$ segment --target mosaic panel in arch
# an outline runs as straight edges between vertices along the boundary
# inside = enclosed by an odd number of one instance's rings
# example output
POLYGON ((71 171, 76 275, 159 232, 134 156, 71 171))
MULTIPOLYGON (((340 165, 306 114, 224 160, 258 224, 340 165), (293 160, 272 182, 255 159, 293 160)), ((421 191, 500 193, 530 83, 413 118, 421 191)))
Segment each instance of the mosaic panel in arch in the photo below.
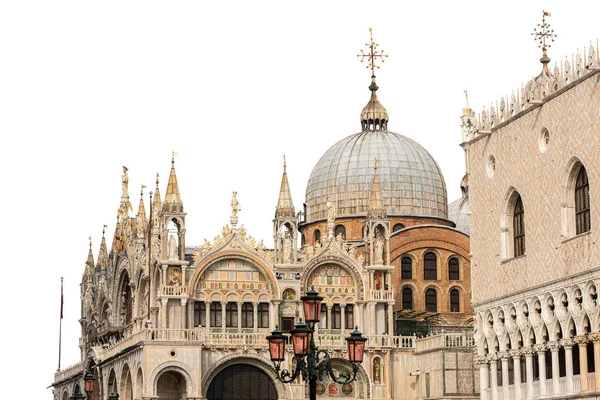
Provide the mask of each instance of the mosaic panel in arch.
POLYGON ((310 276, 308 281, 309 287, 313 286, 318 292, 323 294, 327 293, 344 294, 354 294, 356 286, 353 278, 348 271, 338 265, 330 264, 324 264, 315 269, 310 276))
POLYGON ((270 287, 264 275, 255 267, 246 261, 237 259, 230 259, 218 261, 201 274, 197 289, 232 289, 255 290, 265 290, 270 287))

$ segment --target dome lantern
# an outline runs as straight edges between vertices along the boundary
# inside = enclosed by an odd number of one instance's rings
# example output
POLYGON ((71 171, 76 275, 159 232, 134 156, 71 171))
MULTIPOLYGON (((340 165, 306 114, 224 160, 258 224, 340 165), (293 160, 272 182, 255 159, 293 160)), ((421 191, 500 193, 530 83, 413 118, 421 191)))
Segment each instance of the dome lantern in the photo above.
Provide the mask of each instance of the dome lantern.
POLYGON ((370 35, 370 43, 365 44, 367 50, 366 54, 361 48, 361 54, 357 55, 362 63, 366 58, 368 61, 366 68, 371 70, 371 85, 368 87, 371 92, 371 97, 368 103, 363 109, 361 113, 361 126, 363 131, 376 130, 387 130, 387 123, 389 119, 387 111, 383 105, 379 101, 376 94, 378 87, 376 83, 375 69, 381 68, 375 63, 378 59, 383 63, 388 55, 382 50, 377 49, 379 45, 373 41, 372 29, 369 27, 370 35))

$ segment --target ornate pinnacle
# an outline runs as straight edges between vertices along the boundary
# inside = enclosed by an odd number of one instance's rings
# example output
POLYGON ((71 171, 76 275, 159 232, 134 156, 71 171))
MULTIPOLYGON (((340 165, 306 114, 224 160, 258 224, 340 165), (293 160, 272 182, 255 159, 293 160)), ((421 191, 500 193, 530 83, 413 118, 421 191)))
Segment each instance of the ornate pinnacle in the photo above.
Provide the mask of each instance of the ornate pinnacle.
POLYGON ((388 55, 382 50, 377 49, 379 45, 373 41, 372 28, 369 28, 370 34, 370 43, 366 43, 365 46, 367 49, 367 54, 361 49, 359 54, 356 56, 360 58, 360 62, 364 62, 366 58, 368 61, 366 68, 371 70, 372 78, 375 79, 375 74, 374 72, 377 67, 378 70, 381 66, 376 65, 376 60, 380 59, 382 63, 383 63, 388 55))
POLYGON ((542 49, 543 54, 540 61, 543 65, 543 72, 549 73, 547 65, 550 61, 546 51, 552 45, 546 41, 547 39, 552 42, 554 42, 554 38, 558 36, 554 33, 554 29, 550 29, 550 24, 546 23, 545 18, 547 16, 551 16, 551 13, 543 11, 542 22, 541 24, 538 23, 531 35, 534 36, 534 40, 538 42, 538 47, 542 49))

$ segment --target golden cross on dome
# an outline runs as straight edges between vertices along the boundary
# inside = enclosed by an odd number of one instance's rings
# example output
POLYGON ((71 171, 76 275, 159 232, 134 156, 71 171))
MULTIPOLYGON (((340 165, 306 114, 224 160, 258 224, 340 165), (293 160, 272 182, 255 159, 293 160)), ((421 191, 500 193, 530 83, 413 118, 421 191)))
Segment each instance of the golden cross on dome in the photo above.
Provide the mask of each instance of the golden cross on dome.
POLYGON ((551 47, 551 45, 546 43, 546 39, 550 39, 553 43, 555 37, 558 36, 554 33, 554 29, 550 29, 550 24, 546 23, 545 18, 546 16, 550 17, 551 13, 543 11, 542 23, 537 25, 537 26, 531 34, 534 36, 534 40, 539 41, 538 47, 545 51, 547 47, 551 47))
POLYGON ((377 49, 379 45, 373 41, 372 28, 369 28, 370 34, 370 43, 366 43, 365 46, 367 49, 367 53, 364 52, 362 48, 360 51, 362 53, 357 55, 362 63, 367 59, 368 63, 366 67, 367 69, 371 69, 373 78, 375 68, 379 69, 381 67, 375 64, 377 59, 380 59, 383 63, 388 55, 382 50, 377 49))

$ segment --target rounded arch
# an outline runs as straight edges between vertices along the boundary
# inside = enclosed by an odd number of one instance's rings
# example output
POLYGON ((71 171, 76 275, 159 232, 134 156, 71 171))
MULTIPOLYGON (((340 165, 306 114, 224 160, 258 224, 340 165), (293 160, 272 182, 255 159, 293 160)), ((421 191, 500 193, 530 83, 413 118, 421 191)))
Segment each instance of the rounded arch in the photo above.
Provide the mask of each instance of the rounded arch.
POLYGON ((355 266, 347 262, 347 260, 334 254, 330 254, 318 257, 317 257, 309 262, 305 267, 300 278, 300 293, 304 293, 310 285, 308 281, 317 268, 327 264, 331 264, 336 265, 346 270, 353 279, 356 290, 356 296, 359 300, 365 298, 365 290, 363 281, 360 273, 355 266))
POLYGON ((106 381, 106 392, 107 394, 116 393, 118 392, 117 380, 116 376, 117 376, 114 368, 111 368, 108 374, 108 378, 106 381))
POLYGON ((187 392, 189 396, 190 395, 197 392, 197 382, 193 379, 191 374, 187 370, 187 366, 181 362, 177 361, 170 361, 161 364, 157 366, 151 374, 148 382, 151 384, 152 392, 151 396, 157 396, 157 391, 159 378, 165 373, 169 372, 173 372, 178 373, 184 378, 187 392))
POLYGON ((346 235, 346 229, 344 225, 343 224, 339 224, 335 226, 334 231, 334 237, 336 237, 336 238, 341 234, 343 239, 345 240, 347 236, 346 235))
POLYGON ((134 393, 133 392, 133 380, 131 372, 129 366, 126 362, 121 369, 121 373, 119 389, 120 399, 127 400, 133 400, 134 393))
POLYGON ((441 292, 440 288, 436 285, 429 285, 424 288, 423 293, 426 311, 435 312, 439 312, 440 306, 440 298, 441 292))
POLYGON ((135 384, 135 397, 139 399, 141 399, 143 396, 144 379, 143 370, 141 366, 137 369, 135 384))
POLYGON ((238 364, 247 364, 258 368, 264 372, 270 378, 274 385, 279 399, 290 398, 291 396, 289 385, 283 385, 277 378, 273 368, 268 361, 258 356, 250 354, 245 354, 242 356, 239 354, 233 354, 222 358, 211 366, 204 374, 201 379, 201 387, 202 389, 201 398, 207 398, 208 391, 210 384, 217 375, 226 368, 238 364))
POLYGON ((259 259, 259 257, 253 254, 228 251, 214 254, 206 259, 201 260, 189 282, 188 287, 188 293, 195 294, 196 290, 200 281, 200 276, 205 273, 207 269, 219 262, 224 261, 229 259, 240 260, 248 263, 255 268, 262 274, 271 286, 270 291, 274 299, 280 299, 280 294, 278 282, 272 270, 264 261, 259 259))

